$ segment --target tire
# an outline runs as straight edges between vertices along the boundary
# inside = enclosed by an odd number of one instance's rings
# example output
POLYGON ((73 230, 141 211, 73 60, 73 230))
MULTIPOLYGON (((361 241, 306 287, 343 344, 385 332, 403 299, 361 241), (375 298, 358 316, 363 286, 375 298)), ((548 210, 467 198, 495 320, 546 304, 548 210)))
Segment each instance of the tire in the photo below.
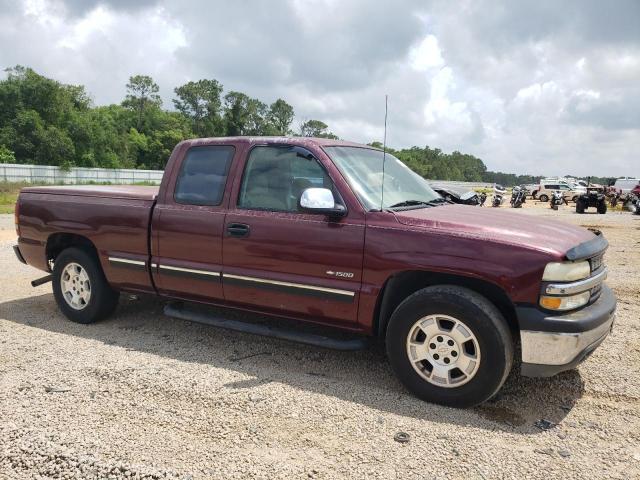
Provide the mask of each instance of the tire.
POLYGON ((604 200, 599 202, 597 209, 598 214, 606 214, 607 210, 607 206, 605 201, 604 200))
POLYGON ((538 191, 533 191, 531 195, 534 200, 537 198, 538 191))
POLYGON ((574 196, 573 198, 572 196, 572 202, 576 203, 578 198, 578 196, 574 196))
POLYGON ((545 202, 549 201, 549 198, 547 194, 541 194, 538 199, 540 201, 544 203, 545 202))
POLYGON ((583 214, 585 210, 584 202, 582 200, 578 199, 578 200, 576 203, 576 212, 580 214, 583 214))
POLYGON ((513 361, 513 340, 507 323, 497 308, 486 298, 471 290, 451 285, 427 287, 411 295, 400 304, 391 317, 386 334, 386 349, 392 369, 406 388, 419 398, 426 401, 454 407, 470 407, 484 402, 496 394, 503 384, 511 369, 513 361), (450 386, 441 386, 444 382, 435 375, 436 369, 442 371, 449 369, 445 376, 440 377, 450 386), (451 337, 446 334, 446 327, 451 327, 451 337), (458 365, 469 371, 469 375, 462 372, 458 365), (465 339, 461 345, 454 338, 465 339), (460 333, 466 329, 470 336, 460 333), (458 349, 454 357, 453 351, 448 349, 458 349), (460 321, 464 330, 459 329, 460 321), (424 356, 425 360, 415 360, 424 356), (428 329, 430 333, 426 333, 423 328, 428 329), (411 339, 417 343, 410 344, 411 339))
POLYGON ((110 287, 104 275, 98 259, 94 254, 78 248, 72 247, 61 252, 55 260, 53 272, 53 293, 58 306, 64 315, 70 320, 77 323, 88 324, 101 320, 111 315, 117 306, 119 298, 119 293, 110 287), (78 289, 72 291, 68 291, 69 287, 78 289))

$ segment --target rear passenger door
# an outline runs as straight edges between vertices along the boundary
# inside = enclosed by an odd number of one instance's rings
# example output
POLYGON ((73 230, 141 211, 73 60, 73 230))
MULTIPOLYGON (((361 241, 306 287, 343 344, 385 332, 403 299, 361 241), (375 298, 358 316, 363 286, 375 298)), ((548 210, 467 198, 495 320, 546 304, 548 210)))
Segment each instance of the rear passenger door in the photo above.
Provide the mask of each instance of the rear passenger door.
POLYGON ((222 259, 222 239, 228 194, 225 189, 236 150, 232 145, 210 145, 206 146, 192 146, 186 151, 178 172, 166 186, 166 196, 156 205, 152 222, 152 257, 151 261, 154 281, 159 292, 165 295, 192 300, 215 302, 223 299, 221 279, 222 259))
POLYGON ((306 188, 318 187, 331 189, 337 199, 341 198, 324 166, 306 150, 299 147, 266 145, 254 147, 249 153, 239 187, 235 187, 226 221, 223 251, 224 268, 223 277, 225 299, 230 304, 336 324, 351 324, 356 322, 362 270, 362 258, 364 242, 364 219, 352 211, 341 219, 332 219, 322 214, 312 214, 302 211, 298 205, 301 194, 306 188))

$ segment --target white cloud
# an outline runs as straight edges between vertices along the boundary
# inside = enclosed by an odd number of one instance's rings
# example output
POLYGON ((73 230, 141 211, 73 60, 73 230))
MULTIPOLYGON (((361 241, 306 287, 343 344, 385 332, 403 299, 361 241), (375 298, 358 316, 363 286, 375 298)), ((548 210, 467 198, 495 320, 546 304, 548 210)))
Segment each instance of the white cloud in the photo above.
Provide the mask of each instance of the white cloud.
POLYGON ((426 71, 430 68, 435 67, 440 67, 444 65, 444 61, 442 55, 437 39, 434 35, 428 34, 420 43, 420 44, 412 49, 409 54, 410 63, 413 68, 419 71, 426 71))

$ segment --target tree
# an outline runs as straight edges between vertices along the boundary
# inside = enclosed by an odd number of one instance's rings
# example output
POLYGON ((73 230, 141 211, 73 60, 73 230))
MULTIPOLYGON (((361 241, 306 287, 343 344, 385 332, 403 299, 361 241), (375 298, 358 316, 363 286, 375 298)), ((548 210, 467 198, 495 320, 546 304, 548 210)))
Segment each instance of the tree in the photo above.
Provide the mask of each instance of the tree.
POLYGON ((265 135, 269 133, 269 127, 267 119, 268 112, 268 108, 266 104, 257 99, 250 98, 247 104, 247 111, 245 128, 242 134, 249 135, 265 135))
POLYGON ((245 129, 248 115, 247 109, 249 98, 246 94, 240 92, 232 91, 225 95, 224 117, 226 128, 226 134, 231 136, 242 135, 245 129))
POLYGON ((126 84, 127 93, 126 97, 122 104, 126 107, 129 108, 137 113, 137 122, 136 129, 141 132, 143 117, 146 110, 150 108, 160 108, 162 104, 162 100, 158 94, 159 87, 150 76, 142 75, 137 75, 129 78, 129 83, 126 84))
POLYGON ((242 92, 231 91, 225 97, 224 117, 226 126, 226 133, 231 136, 242 135, 265 135, 267 132, 267 105, 257 99, 251 98, 242 92))
POLYGON ((328 125, 321 121, 312 119, 303 123, 300 128, 300 132, 301 136, 308 137, 314 137, 336 139, 339 137, 328 131, 328 125))
POLYGON ((294 108, 282 99, 277 99, 269 108, 268 118, 269 122, 273 127, 275 133, 279 135, 288 135, 290 132, 290 127, 295 115, 294 114, 294 108))
POLYGON ((74 165, 75 148, 73 143, 65 131, 55 126, 48 126, 37 133, 38 146, 36 151, 35 160, 36 164, 45 165, 56 165, 68 170, 74 165))
POLYGON ((192 129, 195 134, 205 137, 219 135, 223 133, 222 128, 222 124, 220 112, 221 108, 221 96, 223 89, 222 85, 214 79, 210 80, 203 79, 196 82, 192 81, 174 89, 178 98, 173 100, 174 105, 178 111, 191 120, 192 129))
POLYGON ((12 151, 4 145, 0 145, 0 163, 16 163, 14 152, 12 151))

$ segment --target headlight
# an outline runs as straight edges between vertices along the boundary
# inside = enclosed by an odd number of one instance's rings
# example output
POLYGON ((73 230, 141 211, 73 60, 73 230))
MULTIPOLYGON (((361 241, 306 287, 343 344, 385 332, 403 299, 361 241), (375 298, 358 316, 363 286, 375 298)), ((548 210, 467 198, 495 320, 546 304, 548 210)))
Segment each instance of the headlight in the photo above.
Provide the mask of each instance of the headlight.
POLYGON ((582 261, 578 262, 560 262, 548 263, 544 271, 543 277, 543 281, 571 281, 583 279, 589 277, 590 273, 590 265, 588 261, 582 261))
POLYGON ((586 291, 579 294, 568 296, 559 297, 547 296, 540 296, 540 305, 544 308, 551 310, 556 310, 561 311, 572 310, 583 306, 589 302, 591 294, 591 291, 586 291))

